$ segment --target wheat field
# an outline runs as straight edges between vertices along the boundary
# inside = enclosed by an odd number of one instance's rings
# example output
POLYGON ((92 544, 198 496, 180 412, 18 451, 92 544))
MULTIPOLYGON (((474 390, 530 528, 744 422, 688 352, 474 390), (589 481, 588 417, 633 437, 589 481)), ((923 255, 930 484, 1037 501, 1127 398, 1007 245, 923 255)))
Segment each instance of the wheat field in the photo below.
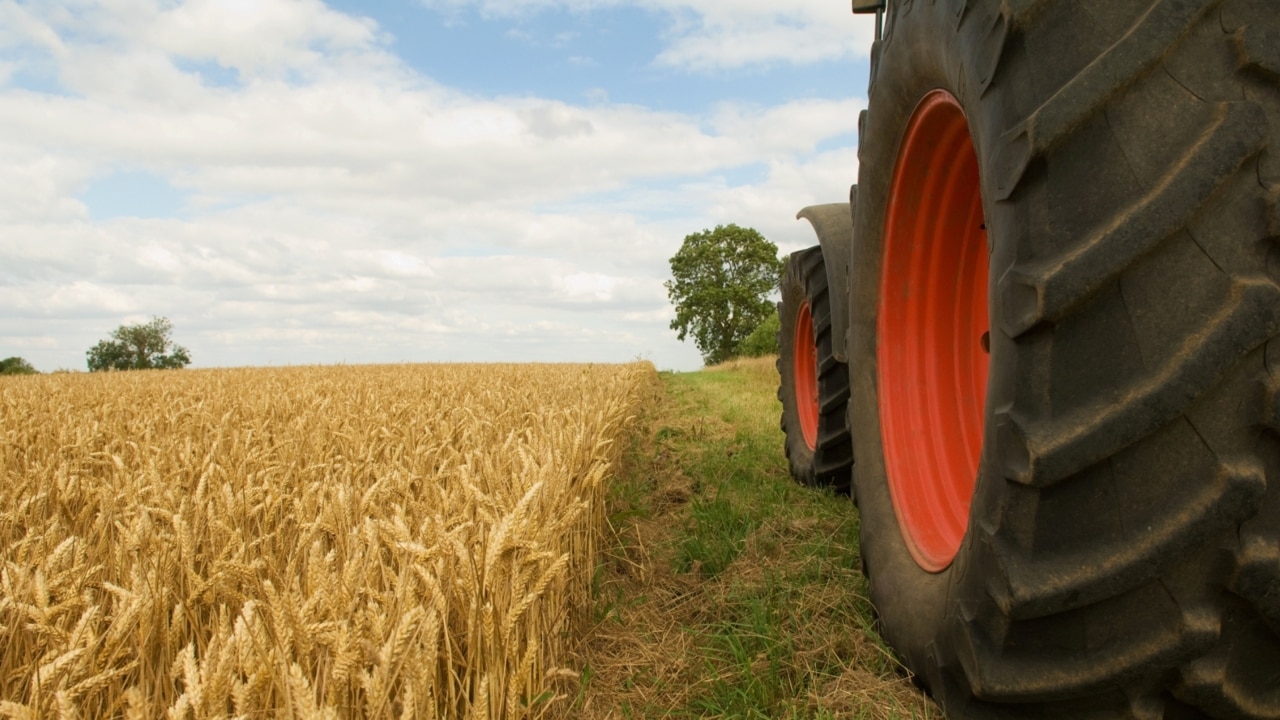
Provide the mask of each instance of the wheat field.
POLYGON ((163 371, 0 378, 0 717, 25 718, 526 718, 564 715, 577 682, 566 655, 589 616, 591 582, 602 537, 604 484, 619 455, 622 435, 655 371, 648 362, 629 365, 419 365, 163 371))

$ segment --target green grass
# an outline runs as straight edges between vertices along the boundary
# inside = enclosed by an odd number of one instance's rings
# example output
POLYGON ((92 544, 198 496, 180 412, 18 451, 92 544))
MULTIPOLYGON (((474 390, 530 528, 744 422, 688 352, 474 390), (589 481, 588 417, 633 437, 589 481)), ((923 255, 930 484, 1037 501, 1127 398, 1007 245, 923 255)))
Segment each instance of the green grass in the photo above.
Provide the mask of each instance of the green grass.
POLYGON ((611 493, 610 521, 616 538, 598 581, 597 631, 582 655, 592 677, 574 712, 589 717, 875 718, 940 718, 940 712, 902 676, 896 662, 873 631, 872 613, 859 567, 857 513, 848 498, 796 486, 789 477, 778 427, 777 376, 769 360, 744 362, 696 373, 662 374, 645 430, 628 451, 625 466, 611 493))

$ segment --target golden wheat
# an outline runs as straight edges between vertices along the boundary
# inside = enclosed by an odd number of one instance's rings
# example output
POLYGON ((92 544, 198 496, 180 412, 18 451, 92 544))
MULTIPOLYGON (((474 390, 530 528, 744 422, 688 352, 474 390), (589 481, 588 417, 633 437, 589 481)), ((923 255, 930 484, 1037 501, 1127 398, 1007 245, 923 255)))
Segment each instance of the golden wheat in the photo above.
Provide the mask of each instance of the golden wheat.
POLYGON ((584 618, 603 520, 603 489, 622 431, 654 369, 646 363, 623 366, 509 365, 424 365, 149 372, 0 378, 0 717, 77 717, 524 718, 563 713, 567 649, 584 618))

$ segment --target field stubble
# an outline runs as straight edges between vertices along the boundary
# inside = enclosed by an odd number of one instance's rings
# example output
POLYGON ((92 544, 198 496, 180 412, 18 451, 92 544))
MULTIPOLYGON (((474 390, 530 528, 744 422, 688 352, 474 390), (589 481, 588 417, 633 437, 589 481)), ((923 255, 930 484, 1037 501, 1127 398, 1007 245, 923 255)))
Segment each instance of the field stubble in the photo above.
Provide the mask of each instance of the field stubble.
POLYGON ((648 363, 623 366, 423 365, 223 370, 44 376, 0 380, 0 717, 204 718, 229 716, 515 718, 560 714, 578 682, 563 662, 589 616, 592 575, 598 561, 605 478, 619 454, 618 439, 655 372, 648 363))
POLYGON ((849 498, 796 485, 789 476, 779 428, 778 375, 772 357, 733 361, 701 372, 665 374, 644 407, 619 477, 611 485, 609 521, 614 532, 599 583, 598 624, 580 653, 587 682, 576 715, 589 720, 657 720, 661 718, 751 718, 789 720, 928 720, 942 717, 936 706, 905 677, 897 660, 875 633, 875 620, 860 567, 858 515, 849 498))

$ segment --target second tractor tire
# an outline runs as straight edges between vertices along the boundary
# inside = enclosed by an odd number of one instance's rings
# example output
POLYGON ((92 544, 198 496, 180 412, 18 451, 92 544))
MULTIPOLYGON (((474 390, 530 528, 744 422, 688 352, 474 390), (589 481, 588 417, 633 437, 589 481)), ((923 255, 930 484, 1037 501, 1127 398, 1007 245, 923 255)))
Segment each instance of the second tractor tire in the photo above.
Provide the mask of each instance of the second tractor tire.
POLYGON ((846 423, 846 410, 849 394, 848 368, 834 357, 829 288, 821 246, 792 253, 787 259, 781 278, 781 300, 778 305, 780 328, 778 337, 780 352, 777 364, 780 380, 778 396, 782 405, 781 428, 785 435, 785 446, 791 475, 800 484, 813 487, 829 487, 839 493, 849 494, 853 459, 851 439, 846 423))

